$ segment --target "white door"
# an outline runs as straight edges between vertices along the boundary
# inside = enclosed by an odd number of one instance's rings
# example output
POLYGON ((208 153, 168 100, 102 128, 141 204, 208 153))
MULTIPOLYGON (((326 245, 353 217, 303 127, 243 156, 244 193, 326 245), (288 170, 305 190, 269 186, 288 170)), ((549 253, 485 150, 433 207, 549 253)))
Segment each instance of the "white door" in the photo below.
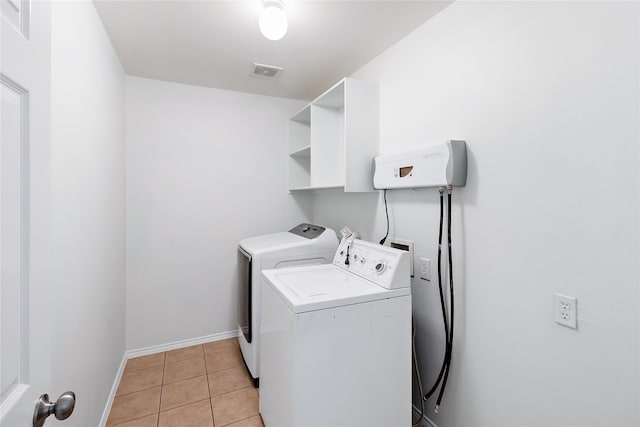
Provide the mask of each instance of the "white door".
POLYGON ((51 378, 51 337, 60 333, 52 315, 48 270, 48 219, 50 215, 49 167, 50 139, 50 5, 48 1, 18 0, 0 0, 1 25, 0 54, 0 92, 1 96, 0 119, 0 237, 0 267, 1 273, 0 314, 0 423, 2 427, 31 426, 35 402, 40 395, 47 392, 51 378))

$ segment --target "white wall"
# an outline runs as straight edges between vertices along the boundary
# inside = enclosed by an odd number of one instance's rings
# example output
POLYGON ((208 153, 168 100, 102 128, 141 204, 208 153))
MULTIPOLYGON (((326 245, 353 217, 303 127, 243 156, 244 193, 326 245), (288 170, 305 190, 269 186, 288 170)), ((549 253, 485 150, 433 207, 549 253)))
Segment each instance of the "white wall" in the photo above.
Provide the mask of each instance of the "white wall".
POLYGON ((94 426, 98 424, 125 349, 125 320, 124 173, 124 72, 91 2, 52 2, 52 182, 53 272, 51 280, 56 298, 52 303, 57 314, 49 323, 54 338, 53 351, 53 388, 47 391, 53 399, 66 390, 74 390, 78 398, 74 415, 65 422, 65 426, 94 426))
MULTIPOLYGON (((381 83, 381 151, 385 153, 442 142, 447 139, 466 139, 469 149, 469 174, 467 187, 454 191, 453 228, 457 312, 453 370, 439 416, 433 413, 434 398, 427 403, 428 416, 440 426, 621 426, 640 425, 639 403, 639 201, 639 85, 638 2, 456 2, 353 75, 381 83), (558 292, 578 297, 579 330, 559 326, 553 322, 553 294, 558 292)), ((391 235, 416 241, 416 252, 437 259, 438 190, 389 191, 392 223, 391 235)), ((339 229, 345 224, 362 232, 364 239, 379 240, 384 233, 384 211, 378 194, 347 195, 326 191, 315 196, 313 221, 339 229)), ((443 332, 436 285, 413 282, 414 313, 418 329, 418 355, 424 383, 429 385, 435 378, 443 350, 443 332)))
POLYGON ((300 206, 309 206, 309 201, 286 193, 286 119, 304 105, 298 101, 171 83, 127 76, 126 103, 127 135, 127 349, 136 349, 236 330, 236 291, 233 285, 238 241, 245 237, 286 230, 309 217, 300 206))

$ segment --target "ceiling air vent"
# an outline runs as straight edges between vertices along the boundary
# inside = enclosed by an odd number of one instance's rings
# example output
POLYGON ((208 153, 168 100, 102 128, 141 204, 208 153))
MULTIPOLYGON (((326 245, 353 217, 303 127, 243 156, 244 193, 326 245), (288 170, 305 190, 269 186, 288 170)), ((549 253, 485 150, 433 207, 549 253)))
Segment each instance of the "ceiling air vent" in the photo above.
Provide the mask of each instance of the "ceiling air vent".
POLYGON ((251 73, 252 75, 264 78, 274 78, 278 77, 283 70, 283 68, 275 66, 267 65, 256 63, 252 64, 252 69, 251 73))

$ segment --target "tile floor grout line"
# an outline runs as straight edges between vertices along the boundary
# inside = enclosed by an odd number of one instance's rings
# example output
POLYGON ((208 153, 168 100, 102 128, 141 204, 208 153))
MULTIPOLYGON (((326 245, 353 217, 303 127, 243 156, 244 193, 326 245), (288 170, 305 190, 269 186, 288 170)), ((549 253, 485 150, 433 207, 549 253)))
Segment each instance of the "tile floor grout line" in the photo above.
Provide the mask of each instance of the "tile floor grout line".
POLYGON ((207 356, 211 356, 215 355, 219 353, 227 352, 237 350, 234 348, 226 348, 213 352, 209 353, 205 353, 205 357, 207 356))
MULTIPOLYGON (((215 417, 213 411, 213 405, 211 393, 211 385, 209 379, 209 375, 207 372, 206 376, 207 380, 207 384, 209 399, 209 405, 212 418, 213 427, 215 427, 215 417)), ((205 361, 205 371, 206 369, 206 359, 205 361)))
POLYGON ((205 372, 204 374, 198 374, 193 376, 182 378, 182 379, 166 383, 161 384, 164 385, 170 385, 175 384, 179 382, 184 381, 195 378, 205 375, 209 374, 205 372))
POLYGON ((219 427, 224 427, 232 424, 237 423, 241 421, 248 420, 246 419, 252 418, 258 415, 260 415, 259 412, 256 414, 255 414, 248 416, 244 418, 239 419, 227 424, 221 426, 219 427))
POLYGON ((119 397, 128 396, 128 395, 143 391, 145 391, 162 386, 162 384, 158 385, 150 386, 149 387, 121 394, 116 395, 115 397, 119 397))
MULTIPOLYGON (((205 374, 207 374, 206 365, 206 359, 203 355, 201 356, 194 357, 192 358, 186 359, 176 362, 168 362, 168 364, 172 365, 176 363, 180 363, 186 361, 192 361, 192 362, 197 359, 201 359, 203 363, 204 367, 205 374)), ((201 373, 199 374, 194 374, 194 375, 183 378, 169 382, 165 383, 168 384, 174 384, 181 381, 188 379, 194 378, 202 375, 201 373)), ((163 385, 165 384, 163 378, 163 385)), ((167 363, 165 363, 166 367, 167 363)))
POLYGON ((176 409, 179 408, 197 403, 203 402, 204 401, 208 399, 206 398, 198 400, 191 402, 183 403, 174 407, 158 411, 161 412, 159 413, 171 411, 176 409))
POLYGON ((233 367, 224 368, 216 371, 211 372, 207 372, 207 374, 220 373, 218 372, 228 371, 233 369, 237 369, 241 368, 241 366, 233 366, 233 367))
POLYGON ((231 393, 250 388, 256 388, 252 385, 248 385, 250 386, 243 387, 236 389, 224 392, 225 393, 221 393, 214 396, 211 396, 211 398, 215 398, 226 395, 231 393))
POLYGON ((209 383, 209 374, 207 374, 207 387, 209 390, 209 409, 211 412, 211 422, 213 423, 213 427, 216 427, 216 417, 213 413, 213 399, 211 396, 211 383, 209 383))
POLYGON ((160 423, 160 411, 162 399, 162 394, 164 386, 164 374, 166 363, 166 352, 164 352, 163 357, 163 372, 161 382, 160 398, 157 415, 156 427, 159 427, 160 423))
POLYGON ((188 348, 200 346, 201 353, 197 356, 194 356, 186 357, 182 359, 175 360, 168 362, 165 355, 165 364, 168 363, 174 363, 183 361, 198 357, 203 356, 205 355, 203 345, 201 344, 199 345, 193 346, 182 348, 183 349, 170 350, 164 353, 168 353, 183 350, 186 348, 188 348))
MULTIPOLYGON (((198 400, 190 402, 183 403, 173 407, 165 409, 162 409, 162 406, 160 405, 159 413, 165 412, 177 408, 206 400, 207 399, 211 399, 210 394, 210 392, 208 386, 208 378, 206 378, 207 382, 207 393, 209 397, 208 397, 198 400)), ((208 375, 205 374, 194 377, 189 379, 198 378, 203 376, 208 377, 206 376, 208 375)), ((164 384, 167 385, 171 385, 176 383, 171 383, 169 384, 164 384)))
MULTIPOLYGON (((163 362, 147 366, 145 366, 138 368, 129 368, 125 367, 124 373, 127 373, 137 371, 143 369, 154 367, 163 366, 164 364, 164 355, 163 358, 163 362)), ((152 353, 147 355, 134 357, 135 358, 129 358, 128 357, 127 362, 143 358, 147 358, 151 356, 155 356, 162 353, 166 353, 164 352, 158 352, 156 353, 152 353)))
POLYGON ((238 365, 228 367, 215 370, 211 371, 207 371, 207 373, 215 373, 231 369, 243 367, 245 366, 241 365, 238 364, 238 365))
POLYGON ((172 364, 189 361, 190 360, 201 358, 206 359, 206 356, 204 355, 200 355, 198 356, 191 357, 184 359, 183 359, 176 361, 166 362, 165 365, 168 364, 172 364))
POLYGON ((148 414, 139 417, 124 421, 114 425, 110 426, 111 427, 117 427, 130 422, 133 421, 140 420, 140 419, 148 417, 156 414, 148 414))
MULTIPOLYGON (((134 393, 138 391, 142 391, 150 389, 159 386, 157 385, 153 385, 146 388, 135 390, 124 393, 118 393, 118 391, 122 385, 123 381, 124 379, 125 381, 125 376, 131 372, 125 372, 120 380, 118 384, 118 387, 116 391, 116 395, 113 397, 118 397, 128 395, 134 393)), ((144 369, 148 369, 157 368, 164 365, 158 365, 153 367, 143 368, 138 370, 132 371, 135 372, 140 371, 144 369)))
POLYGON ((159 364, 155 365, 147 366, 139 368, 132 368, 126 369, 125 367, 125 371, 123 373, 123 375, 142 370, 156 367, 163 366, 164 362, 163 364, 159 364))
MULTIPOLYGON (((212 397, 211 394, 211 386, 209 378, 209 374, 207 371, 205 374, 207 382, 208 394, 210 399, 212 397)), ((205 362, 205 372, 206 370, 206 360, 205 362)))

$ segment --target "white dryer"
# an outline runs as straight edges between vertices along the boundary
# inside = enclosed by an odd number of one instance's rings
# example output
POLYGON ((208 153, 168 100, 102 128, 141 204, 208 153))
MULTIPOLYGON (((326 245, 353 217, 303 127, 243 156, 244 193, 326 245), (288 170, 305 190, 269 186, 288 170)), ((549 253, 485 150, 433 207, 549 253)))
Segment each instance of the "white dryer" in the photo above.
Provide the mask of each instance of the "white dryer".
POLYGON ((409 426, 411 422, 411 302, 409 260, 406 252, 359 240, 349 242, 343 239, 332 264, 263 271, 265 279, 262 296, 260 413, 267 427, 409 426))
POLYGON ((240 241, 238 249, 238 279, 237 283, 238 295, 238 314, 239 342, 241 351, 246 364, 252 376, 256 382, 260 375, 259 351, 260 343, 260 311, 261 291, 263 279, 260 271, 267 269, 275 269, 300 265, 307 265, 331 263, 338 244, 338 239, 336 234, 332 229, 316 225, 303 223, 286 232, 275 233, 244 239, 240 241))

